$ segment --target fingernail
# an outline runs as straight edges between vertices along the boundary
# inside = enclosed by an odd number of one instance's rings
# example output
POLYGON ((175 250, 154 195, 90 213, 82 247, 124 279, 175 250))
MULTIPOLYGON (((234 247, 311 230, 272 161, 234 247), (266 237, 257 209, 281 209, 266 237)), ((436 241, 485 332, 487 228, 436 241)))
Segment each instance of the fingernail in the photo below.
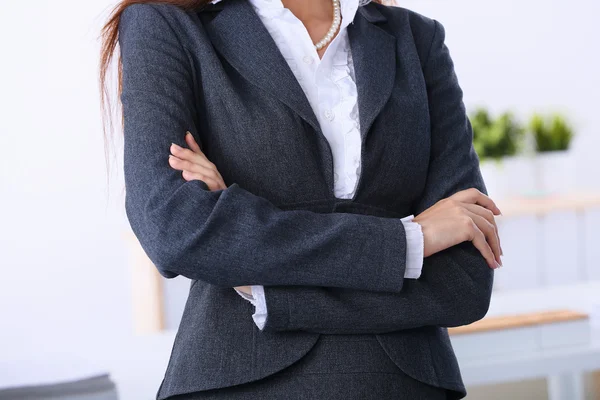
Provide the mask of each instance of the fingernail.
POLYGON ((186 131, 186 135, 190 135, 191 136, 192 135, 190 131, 186 131))
POLYGON ((498 269, 502 268, 502 265, 497 262, 496 263, 496 269, 498 269))

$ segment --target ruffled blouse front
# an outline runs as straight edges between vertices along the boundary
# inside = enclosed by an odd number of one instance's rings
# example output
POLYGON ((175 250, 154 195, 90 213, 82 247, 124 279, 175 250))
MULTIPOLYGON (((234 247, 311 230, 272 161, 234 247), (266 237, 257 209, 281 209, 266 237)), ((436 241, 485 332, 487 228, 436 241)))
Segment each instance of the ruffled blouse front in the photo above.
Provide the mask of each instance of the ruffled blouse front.
POLYGON ((366 4, 371 0, 340 0, 342 19, 338 33, 330 43, 321 59, 305 26, 289 9, 285 8, 281 0, 248 0, 267 29, 303 90, 318 120, 322 131, 330 146, 333 158, 334 180, 334 195, 339 198, 352 198, 355 193, 361 170, 361 142, 356 85, 348 35, 346 27, 353 21, 359 6, 366 4))

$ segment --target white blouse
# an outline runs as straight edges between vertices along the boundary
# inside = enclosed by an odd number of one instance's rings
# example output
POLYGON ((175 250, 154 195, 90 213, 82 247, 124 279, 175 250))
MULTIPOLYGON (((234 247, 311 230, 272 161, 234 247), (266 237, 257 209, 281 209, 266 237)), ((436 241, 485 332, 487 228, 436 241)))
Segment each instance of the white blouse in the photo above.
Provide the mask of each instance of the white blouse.
MULTIPOLYGON (((305 26, 289 9, 285 8, 281 0, 248 0, 264 24, 297 79, 314 111, 324 135, 328 141, 332 151, 334 167, 334 195, 339 198, 352 198, 356 190, 359 176, 361 172, 361 138, 358 112, 357 91, 348 35, 346 27, 352 22, 359 7, 371 0, 340 0, 342 19, 339 31, 320 58, 305 26)), ((412 221, 413 215, 401 219, 406 231, 407 251, 405 278, 416 279, 420 277, 423 260, 423 237, 420 225, 412 221)), ((255 305, 255 313, 251 316, 260 330, 266 324, 267 310, 263 285, 253 285, 251 296, 235 289, 243 297, 255 305)), ((213 4, 222 0, 213 0, 213 4)))

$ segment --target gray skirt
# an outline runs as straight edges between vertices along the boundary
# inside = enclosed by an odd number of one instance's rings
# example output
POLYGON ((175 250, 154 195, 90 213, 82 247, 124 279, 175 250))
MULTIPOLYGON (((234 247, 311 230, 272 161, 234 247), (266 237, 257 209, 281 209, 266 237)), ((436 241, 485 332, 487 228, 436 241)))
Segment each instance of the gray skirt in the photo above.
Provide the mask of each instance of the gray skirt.
POLYGON ((424 400, 440 400, 450 398, 444 389, 428 385, 412 378, 402 372, 387 355, 374 335, 321 335, 314 347, 302 358, 287 368, 259 380, 230 387, 197 392, 169 397, 168 400, 199 400, 203 399, 254 400, 316 400, 320 399, 335 400, 385 400, 389 399, 424 400))

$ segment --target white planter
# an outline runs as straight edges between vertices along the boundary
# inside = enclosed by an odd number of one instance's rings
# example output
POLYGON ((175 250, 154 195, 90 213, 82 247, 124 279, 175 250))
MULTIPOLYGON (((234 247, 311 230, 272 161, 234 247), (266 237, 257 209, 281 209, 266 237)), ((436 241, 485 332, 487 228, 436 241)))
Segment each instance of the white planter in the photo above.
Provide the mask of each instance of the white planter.
POLYGON ((543 196, 560 194, 564 194, 572 191, 575 186, 575 160, 570 151, 557 151, 537 153, 535 157, 535 164, 536 186, 537 194, 543 196))
POLYGON ((526 196, 532 194, 535 190, 535 171, 534 158, 523 156, 515 156, 513 157, 506 157, 498 161, 488 160, 481 162, 480 167, 489 194, 494 200, 513 197, 526 196))

